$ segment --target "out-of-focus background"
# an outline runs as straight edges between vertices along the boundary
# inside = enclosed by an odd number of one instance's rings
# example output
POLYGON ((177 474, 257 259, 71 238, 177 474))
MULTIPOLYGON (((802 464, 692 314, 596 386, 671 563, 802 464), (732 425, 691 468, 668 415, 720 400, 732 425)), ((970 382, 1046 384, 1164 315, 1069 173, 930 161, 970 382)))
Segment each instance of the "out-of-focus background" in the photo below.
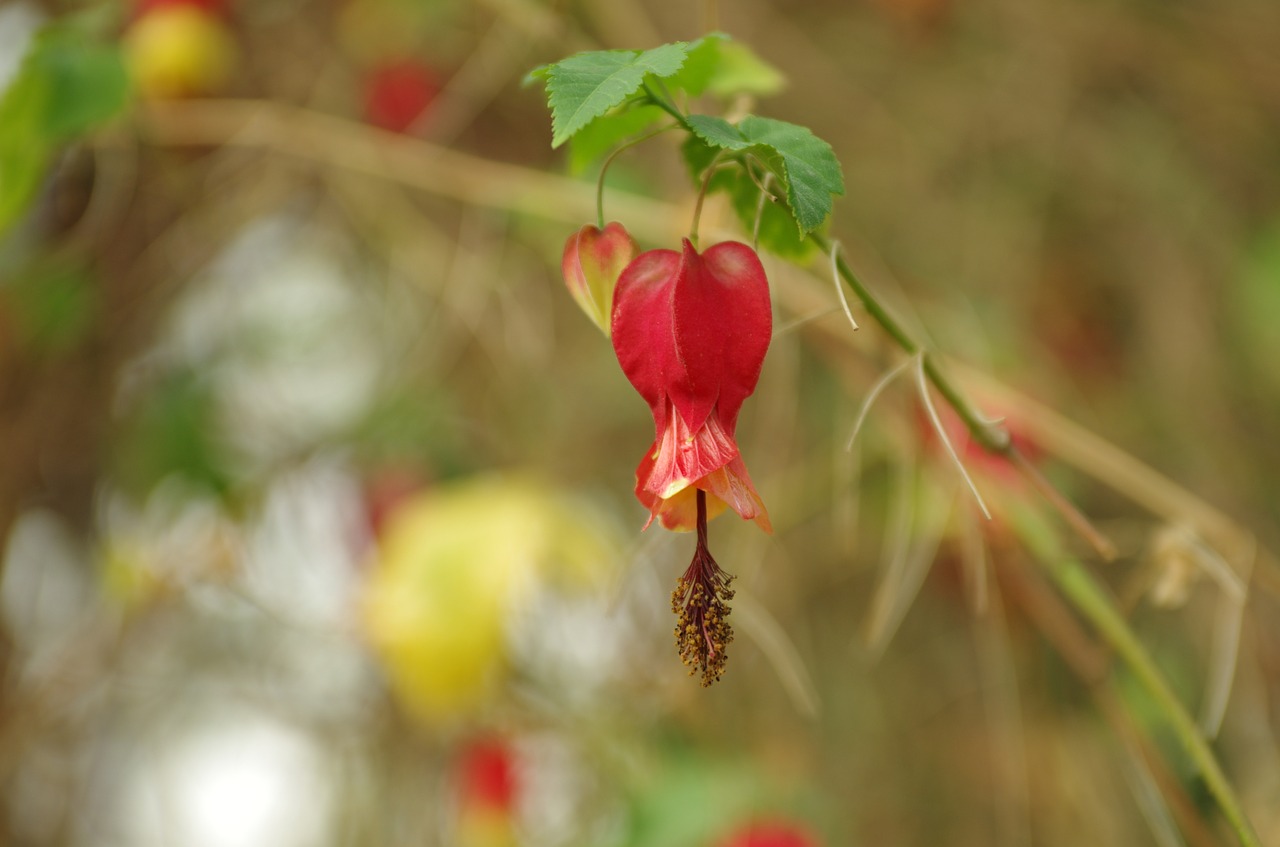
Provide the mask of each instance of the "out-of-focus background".
MULTIPOLYGON (((770 537, 728 515, 711 523, 712 551, 737 580, 736 639, 725 680, 707 691, 685 676, 672 644, 669 594, 692 552, 692 538, 649 529, 630 489, 653 423, 598 330, 575 309, 559 277, 565 237, 594 218, 595 162, 572 169, 551 143, 543 92, 520 84, 528 69, 583 49, 642 48, 723 29, 778 71, 779 91, 749 108, 810 127, 835 147, 848 185, 831 228, 851 263, 993 416, 1005 416, 1038 467, 1118 548, 1106 565, 1065 532, 1063 542, 1101 579, 1187 710, 1201 721, 1263 843, 1280 844, 1280 635, 1274 550, 1280 536, 1280 6, 1270 1, 919 0, 682 2, 678 0, 146 0, 106 3, 9 1, 0 10, 0 840, 12 845, 817 847, 821 845, 1232 844, 1213 799, 1151 699, 1049 582, 1002 515, 1043 499, 1005 466, 961 448, 978 487, 1006 510, 983 522, 931 431, 908 372, 887 388, 847 449, 865 395, 900 359, 870 320, 853 335, 820 258, 808 271, 769 259, 777 330, 758 390, 738 426, 743 451, 777 531, 770 537)), ((617 159, 604 204, 647 248, 676 246, 695 200, 673 139, 662 136, 617 159)), ((715 202, 703 216, 703 238, 744 237, 715 202)))

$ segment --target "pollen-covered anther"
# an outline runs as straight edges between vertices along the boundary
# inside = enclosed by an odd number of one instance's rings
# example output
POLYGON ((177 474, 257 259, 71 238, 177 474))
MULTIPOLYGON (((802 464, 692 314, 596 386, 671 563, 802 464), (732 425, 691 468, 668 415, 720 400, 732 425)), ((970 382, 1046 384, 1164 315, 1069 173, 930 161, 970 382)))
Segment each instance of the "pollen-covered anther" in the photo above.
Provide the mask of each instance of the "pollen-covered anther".
POLYGON ((672 611, 678 616, 674 633, 678 651, 691 676, 701 675, 703 687, 707 687, 720 679, 725 671, 727 656, 726 648, 733 640, 733 631, 727 619, 731 611, 727 602, 733 599, 734 593, 730 586, 734 577, 721 569, 709 552, 706 542, 705 494, 698 490, 698 543, 690 566, 679 580, 672 596, 672 611))

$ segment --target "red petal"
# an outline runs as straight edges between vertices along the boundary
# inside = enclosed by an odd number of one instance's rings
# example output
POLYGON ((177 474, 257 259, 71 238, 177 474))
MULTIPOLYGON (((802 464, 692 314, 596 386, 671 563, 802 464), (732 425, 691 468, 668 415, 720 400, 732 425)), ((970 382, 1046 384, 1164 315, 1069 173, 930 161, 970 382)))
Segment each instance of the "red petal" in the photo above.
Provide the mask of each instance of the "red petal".
POLYGON ((681 255, 669 250, 648 251, 635 259, 623 273, 616 287, 612 319, 612 339, 620 363, 629 380, 650 406, 659 432, 664 426, 664 404, 668 396, 691 431, 700 429, 719 403, 720 422, 731 437, 742 401, 754 390, 771 335, 771 312, 766 275, 753 249, 736 242, 719 243, 700 256, 686 239, 681 255))
MULTIPOLYGON (((652 457, 656 444, 642 459, 637 470, 637 483, 635 492, 638 499, 651 514, 643 529, 648 528, 656 517, 664 528, 673 531, 692 531, 696 526, 696 486, 686 487, 671 497, 661 498, 646 489, 645 484, 650 477, 653 465, 652 457)), ((715 518, 727 508, 727 504, 713 495, 708 498, 707 513, 708 520, 715 518)))
POLYGON ((664 424, 658 435, 651 455, 653 468, 645 484, 646 489, 660 498, 668 498, 735 459, 740 454, 734 438, 726 432, 715 413, 710 415, 702 428, 693 433, 670 402, 665 402, 664 424))
POLYGON ((743 519, 752 520, 766 533, 772 534, 772 526, 766 509, 750 478, 743 459, 739 456, 726 465, 697 481, 696 486, 714 496, 710 499, 722 501, 740 515, 743 519))
POLYGON ((686 367, 692 392, 686 399, 673 392, 672 398, 691 428, 698 428, 714 404, 727 431, 732 435, 741 404, 755 389, 772 333, 771 305, 765 272, 754 250, 744 244, 729 241, 711 247, 700 258, 686 239, 684 243, 686 264, 692 273, 677 283, 675 298, 675 329, 677 350, 686 367))
POLYGON ((658 432, 663 428, 668 385, 684 373, 675 351, 672 309, 673 284, 681 263, 680 254, 670 250, 652 250, 641 254, 626 267, 616 286, 611 321, 611 337, 616 354, 625 375, 651 408, 658 432))
POLYGON ((665 404, 666 424, 637 469, 636 496, 650 512, 650 522, 658 516, 666 529, 688 530, 694 527, 696 512, 695 490, 700 489, 709 493, 709 517, 713 517, 729 506, 743 518, 754 521, 766 532, 773 532, 767 511, 752 482, 734 440, 720 423, 717 410, 713 410, 703 427, 691 435, 677 411, 669 402, 665 404))

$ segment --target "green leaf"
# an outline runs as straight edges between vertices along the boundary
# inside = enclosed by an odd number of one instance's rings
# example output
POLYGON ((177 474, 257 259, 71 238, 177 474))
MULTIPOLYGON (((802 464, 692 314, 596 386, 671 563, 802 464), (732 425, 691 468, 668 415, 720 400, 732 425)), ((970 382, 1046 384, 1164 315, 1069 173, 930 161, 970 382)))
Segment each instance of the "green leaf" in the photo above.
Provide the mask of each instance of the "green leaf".
POLYGON ((744 150, 752 146, 752 142, 748 141, 737 127, 722 118, 696 114, 687 116, 686 124, 697 137, 711 147, 733 151, 744 150))
POLYGON ((164 480, 176 477, 193 486, 224 498, 230 495, 234 487, 233 463, 218 430, 220 411, 216 394, 209 378, 190 369, 166 374, 137 399, 133 407, 125 410, 111 456, 114 478, 125 490, 143 496, 164 480))
POLYGON ((749 47, 739 42, 725 41, 718 47, 718 65, 706 88, 707 93, 722 97, 730 97, 739 94, 749 94, 763 96, 775 94, 785 86, 785 77, 781 72, 757 56, 749 47))
MULTIPOLYGON (((748 172, 744 163, 743 167, 719 169, 711 178, 708 188, 710 192, 722 192, 726 194, 744 232, 755 233, 757 214, 759 214, 758 248, 787 259, 800 262, 810 259, 818 249, 798 232, 791 211, 785 203, 767 199, 761 207, 761 188, 748 172)), ((693 179, 698 181, 719 150, 709 146, 698 137, 689 137, 682 150, 693 179)), ((775 179, 770 186, 770 194, 777 197, 785 197, 785 187, 775 179)))
MULTIPOLYGON (((704 171, 708 168, 719 152, 719 149, 710 145, 695 133, 688 136, 682 145, 681 151, 691 179, 695 184, 700 182, 704 171)), ((705 117, 707 116, 690 116, 691 119, 705 117)))
POLYGON ((769 147, 781 157, 788 193, 788 200, 800 231, 803 236, 821 226, 832 210, 832 195, 844 195, 844 185, 840 165, 830 145, 818 138, 807 128, 777 120, 748 116, 739 125, 742 135, 751 142, 769 147))
POLYGON ((741 94, 764 95, 774 94, 784 86, 785 78, 778 70, 761 59, 746 45, 734 41, 724 33, 712 33, 690 44, 689 54, 683 67, 666 81, 669 87, 678 88, 695 97, 707 93, 722 98, 728 98, 741 94))
MULTIPOLYGON (((785 188, 788 202, 801 238, 821 226, 831 212, 833 195, 844 193, 844 184, 839 163, 829 145, 799 125, 748 115, 737 127, 718 117, 691 114, 685 121, 693 133, 705 146, 733 152, 743 159, 749 154, 772 172, 785 188)), ((686 160, 692 165, 697 163, 689 157, 706 156, 695 149, 686 151, 686 160)))
POLYGON ((715 842, 736 821, 744 821, 763 813, 776 812, 780 799, 779 794, 755 770, 741 762, 711 761, 688 758, 673 761, 660 771, 660 777, 644 787, 634 801, 632 809, 632 833, 628 843, 640 847, 697 847, 715 842))
POLYGON ((543 73, 536 69, 533 75, 547 79, 548 101, 552 111, 553 125, 553 148, 558 147, 593 120, 606 114, 640 89, 648 75, 663 78, 676 73, 684 63, 689 47, 687 43, 677 42, 646 51, 602 51, 578 54, 553 65, 543 73))
POLYGON ((681 89, 692 96, 699 96, 718 78, 722 63, 722 48, 729 40, 729 36, 719 32, 714 32, 689 43, 687 57, 679 71, 667 79, 668 87, 681 89))
MULTIPOLYGON (((758 248, 795 262, 807 262, 817 251, 817 247, 806 237, 801 236, 795 225, 794 217, 785 204, 767 199, 761 209, 759 203, 760 189, 752 180, 744 177, 730 194, 731 203, 742 225, 747 232, 753 231, 758 210, 760 219, 758 235, 758 248)), ((771 188, 771 193, 779 191, 776 182, 771 188)))
POLYGON ((39 75, 20 72, 0 102, 0 208, 0 233, 18 218, 30 202, 41 183, 50 155, 50 146, 45 129, 45 109, 48 98, 47 81, 39 75))
POLYGON ((605 115, 593 121, 574 135, 570 140, 568 164, 571 174, 580 175, 619 144, 649 129, 669 116, 656 106, 640 106, 605 115))
POLYGON ((74 349, 88 334, 96 317, 98 305, 97 292, 92 280, 83 269, 73 266, 52 265, 33 268, 15 277, 0 290, 0 303, 7 305, 16 335, 24 349, 37 353, 59 354, 74 349))
POLYGON ((93 44, 81 32, 70 27, 53 26, 36 36, 21 67, 0 101, 0 232, 13 222, 27 206, 38 189, 56 145, 87 132, 120 112, 127 103, 129 87, 124 64, 117 47, 93 44))
POLYGON ((45 40, 37 55, 40 71, 47 76, 50 86, 45 128, 51 139, 63 140, 80 135, 118 114, 128 102, 129 78, 119 49, 114 46, 88 44, 74 35, 58 33, 45 40))

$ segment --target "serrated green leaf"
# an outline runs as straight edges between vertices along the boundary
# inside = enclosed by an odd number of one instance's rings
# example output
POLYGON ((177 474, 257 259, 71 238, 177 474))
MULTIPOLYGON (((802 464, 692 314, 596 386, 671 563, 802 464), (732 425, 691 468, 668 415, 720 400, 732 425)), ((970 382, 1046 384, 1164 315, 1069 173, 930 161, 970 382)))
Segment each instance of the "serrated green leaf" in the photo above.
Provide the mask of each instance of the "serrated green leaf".
POLYGON ((817 137, 807 128, 781 121, 748 115, 738 126, 742 136, 752 143, 766 146, 776 152, 781 159, 787 184, 788 200, 802 236, 818 228, 831 212, 833 195, 844 195, 844 185, 840 165, 830 145, 817 137))
MULTIPOLYGON (((721 192, 726 194, 744 232, 754 233, 758 211, 760 215, 758 247, 781 257, 795 261, 804 261, 812 257, 817 248, 799 233, 789 206, 785 203, 766 199, 764 206, 760 206, 761 186, 747 171, 744 162, 743 167, 719 169, 710 179, 707 190, 712 193, 721 192)), ((692 180, 698 183, 721 149, 710 146, 698 136, 690 134, 682 147, 682 153, 692 180)), ((770 186, 770 195, 785 199, 785 183, 775 178, 770 186)), ((777 154, 764 148, 755 148, 761 160, 768 156, 778 162, 777 154)))
MULTIPOLYGON (((743 167, 719 169, 710 179, 708 192, 725 192, 744 233, 755 233, 757 213, 759 215, 758 248, 793 261, 804 261, 812 257, 817 249, 808 239, 800 235, 789 207, 783 202, 767 199, 761 207, 761 185, 747 172, 745 163, 743 167)), ((681 149, 692 178, 695 182, 700 180, 706 169, 720 151, 692 134, 681 149)), ((770 187, 770 195, 785 198, 785 184, 774 178, 770 187)))
POLYGON ((739 129, 722 118, 697 114, 687 116, 686 124, 695 135, 711 147, 734 151, 744 150, 752 146, 752 142, 745 139, 739 129))
POLYGON ((676 73, 683 66, 689 47, 687 43, 677 42, 639 53, 634 51, 602 51, 579 54, 552 65, 546 73, 548 98, 553 120, 553 148, 558 147, 589 123, 607 113, 641 88, 647 75, 664 78, 676 73))
POLYGON ((620 111, 603 116, 593 121, 574 135, 569 142, 568 168, 571 174, 580 175, 622 142, 636 136, 661 122, 668 115, 656 106, 641 106, 620 111))
MULTIPOLYGON (((814 136, 807 128, 777 120, 748 116, 737 127, 720 118, 703 115, 689 115, 685 122, 704 146, 752 156, 773 173, 785 188, 788 202, 801 238, 821 226, 831 212, 833 195, 845 193, 839 164, 829 144, 814 136)), ((693 165, 690 155, 703 155, 696 147, 686 150, 686 161, 693 165)))

